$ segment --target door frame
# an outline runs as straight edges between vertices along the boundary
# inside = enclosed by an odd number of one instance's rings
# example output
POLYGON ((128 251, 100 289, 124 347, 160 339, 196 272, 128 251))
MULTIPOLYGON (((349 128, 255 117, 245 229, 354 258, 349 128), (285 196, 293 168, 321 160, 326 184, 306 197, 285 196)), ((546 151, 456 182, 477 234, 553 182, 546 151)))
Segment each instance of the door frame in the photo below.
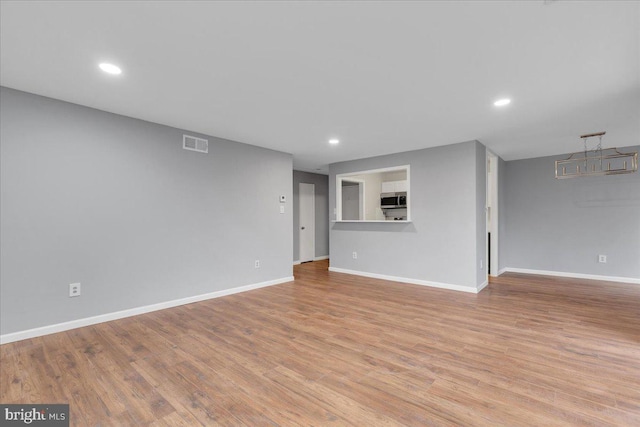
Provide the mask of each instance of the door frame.
POLYGON ((491 273, 487 273, 487 276, 498 277, 499 273, 499 222, 500 218, 499 213, 499 159, 497 155, 488 149, 486 151, 486 163, 487 167, 486 174, 486 195, 485 210, 486 214, 485 227, 485 249, 486 247, 485 263, 487 270, 491 269, 491 273), (491 233, 491 241, 489 246, 489 241, 488 233, 491 233), (489 218, 492 219, 489 226, 489 218), (489 258, 491 262, 491 266, 489 266, 489 258), (489 247, 491 252, 489 254, 489 247))

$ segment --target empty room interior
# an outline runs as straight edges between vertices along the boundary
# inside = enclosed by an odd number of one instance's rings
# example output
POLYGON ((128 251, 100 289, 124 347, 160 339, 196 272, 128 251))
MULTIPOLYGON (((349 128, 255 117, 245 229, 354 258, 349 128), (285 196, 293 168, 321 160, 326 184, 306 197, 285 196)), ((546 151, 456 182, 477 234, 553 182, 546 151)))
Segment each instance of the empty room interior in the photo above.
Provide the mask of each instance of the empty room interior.
POLYGON ((346 426, 638 426, 640 419, 640 1, 344 1, 182 2, 0 1, 0 424, 91 426, 346 426))

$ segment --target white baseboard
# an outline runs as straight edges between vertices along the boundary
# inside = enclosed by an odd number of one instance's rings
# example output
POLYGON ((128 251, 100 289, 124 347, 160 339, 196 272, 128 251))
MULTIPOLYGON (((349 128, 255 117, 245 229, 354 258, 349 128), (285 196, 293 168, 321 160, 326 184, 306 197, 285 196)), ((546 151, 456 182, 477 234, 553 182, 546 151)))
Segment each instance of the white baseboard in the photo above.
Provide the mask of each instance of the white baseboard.
POLYGON ((478 293, 484 289, 489 283, 488 279, 487 281, 486 279, 484 282, 477 287, 477 292, 475 293, 478 293))
POLYGON ((334 267, 329 267, 329 271, 354 275, 385 280, 419 285, 439 288, 472 293, 477 293, 486 286, 486 282, 478 288, 437 282, 427 281, 416 279, 407 278, 360 271, 353 270, 334 267))
POLYGON ((503 269, 498 270, 497 276, 499 276, 506 272, 507 270, 507 268, 503 268, 503 269))
POLYGON ((593 280, 617 282, 625 283, 640 284, 640 278, 635 278, 611 276, 598 275, 578 273, 563 272, 542 270, 528 269, 507 267, 503 271, 517 273, 553 276, 572 278, 576 278, 593 280))
POLYGON ((151 312, 183 305, 243 292, 288 282, 293 281, 294 276, 282 278, 213 292, 205 294, 139 307, 124 310, 52 325, 1 335, 0 336, 0 344, 4 344, 65 331, 73 329, 151 312))
POLYGON ((301 261, 297 260, 292 262, 294 263, 293 264, 294 266, 297 265, 301 264, 301 261))

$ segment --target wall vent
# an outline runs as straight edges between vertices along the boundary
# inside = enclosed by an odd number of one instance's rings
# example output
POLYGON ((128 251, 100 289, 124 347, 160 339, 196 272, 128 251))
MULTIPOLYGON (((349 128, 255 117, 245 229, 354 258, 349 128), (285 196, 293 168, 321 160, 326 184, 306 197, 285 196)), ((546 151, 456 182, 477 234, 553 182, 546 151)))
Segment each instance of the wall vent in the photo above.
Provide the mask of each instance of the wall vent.
POLYGON ((195 151, 203 153, 208 153, 208 140, 187 135, 183 135, 183 148, 187 150, 195 151))

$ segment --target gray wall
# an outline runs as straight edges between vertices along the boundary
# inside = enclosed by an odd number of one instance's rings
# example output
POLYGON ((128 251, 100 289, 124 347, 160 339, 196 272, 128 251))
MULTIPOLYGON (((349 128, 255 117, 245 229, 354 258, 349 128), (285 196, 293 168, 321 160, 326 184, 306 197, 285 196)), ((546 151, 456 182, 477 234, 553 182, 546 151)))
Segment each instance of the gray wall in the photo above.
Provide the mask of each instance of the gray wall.
POLYGON ((329 216, 328 193, 328 176, 324 175, 293 170, 293 261, 299 261, 299 184, 304 183, 315 184, 315 257, 324 257, 329 255, 329 216))
POLYGON ((410 164, 411 223, 332 223, 330 234, 331 266, 344 269, 475 288, 486 279, 478 273, 480 255, 484 253, 485 229, 484 219, 477 218, 480 198, 484 215, 484 169, 484 146, 476 141, 365 159, 331 164, 329 182, 330 192, 329 211, 333 212, 335 205, 335 176, 339 174, 410 164), (358 259, 351 258, 354 251, 358 252, 358 259), (482 185, 477 182, 481 175, 482 185), (482 168, 477 164, 482 159, 482 168))
MULTIPOLYGON (((633 278, 640 279, 640 173, 612 176, 587 177, 559 180, 554 179, 554 160, 567 158, 566 155, 506 162, 506 267, 633 278), (598 263, 598 254, 608 255, 607 264, 598 263)), ((640 146, 619 149, 623 151, 640 151, 640 146)))
POLYGON ((476 162, 475 168, 476 200, 476 254, 475 258, 476 262, 476 283, 481 284, 487 281, 487 269, 486 265, 487 247, 487 228, 486 207, 487 195, 486 191, 487 169, 486 147, 478 142, 475 143, 476 162), (482 259, 482 266, 479 265, 482 259))
POLYGON ((8 333, 291 276, 292 230, 292 210, 280 215, 278 195, 283 194, 292 199, 292 155, 211 137, 209 155, 186 151, 181 148, 183 131, 8 89, 2 87, 0 128, 1 154, 1 277, 1 334, 8 333), (68 283, 82 282, 82 297, 68 298, 68 283), (255 259, 261 259, 261 268, 254 269, 255 259))

